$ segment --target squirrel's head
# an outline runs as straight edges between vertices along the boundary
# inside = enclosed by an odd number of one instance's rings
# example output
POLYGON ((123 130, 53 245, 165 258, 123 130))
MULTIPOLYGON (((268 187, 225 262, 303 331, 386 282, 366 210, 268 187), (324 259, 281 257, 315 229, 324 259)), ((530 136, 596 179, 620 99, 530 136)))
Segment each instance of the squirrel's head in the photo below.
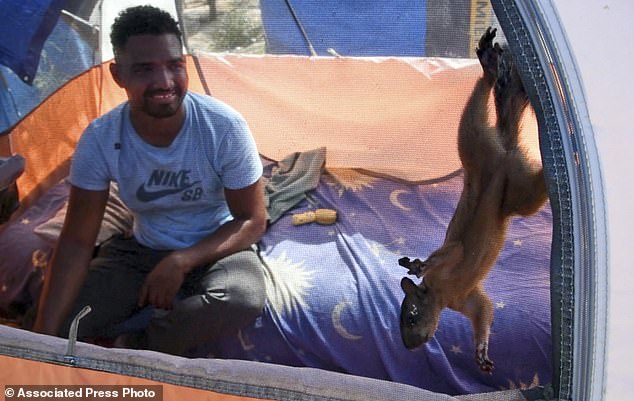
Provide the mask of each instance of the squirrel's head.
POLYGON ((420 285, 416 285, 411 279, 404 277, 401 281, 401 287, 406 295, 401 305, 400 326, 401 336, 404 344, 407 349, 415 349, 430 340, 433 336, 438 326, 438 322, 441 309, 431 288, 427 287, 423 281, 420 285))

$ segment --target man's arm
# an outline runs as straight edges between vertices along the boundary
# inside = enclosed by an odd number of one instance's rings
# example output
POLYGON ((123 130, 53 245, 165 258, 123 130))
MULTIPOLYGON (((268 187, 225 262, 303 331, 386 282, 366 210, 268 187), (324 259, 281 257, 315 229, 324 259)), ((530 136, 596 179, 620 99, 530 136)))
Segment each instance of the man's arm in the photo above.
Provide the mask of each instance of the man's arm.
POLYGON ((236 252, 246 249, 251 245, 259 240, 266 229, 266 220, 267 216, 265 207, 263 183, 259 180, 248 187, 236 190, 225 189, 225 196, 234 220, 225 224, 209 236, 193 246, 172 252, 161 261, 147 277, 139 296, 139 306, 150 304, 162 309, 171 309, 173 301, 184 279, 185 275, 196 267, 212 263, 236 252))
POLYGON ((44 334, 57 335, 71 309, 85 278, 92 255, 108 198, 109 191, 89 191, 72 186, 71 188, 66 218, 45 278, 33 330, 44 334))

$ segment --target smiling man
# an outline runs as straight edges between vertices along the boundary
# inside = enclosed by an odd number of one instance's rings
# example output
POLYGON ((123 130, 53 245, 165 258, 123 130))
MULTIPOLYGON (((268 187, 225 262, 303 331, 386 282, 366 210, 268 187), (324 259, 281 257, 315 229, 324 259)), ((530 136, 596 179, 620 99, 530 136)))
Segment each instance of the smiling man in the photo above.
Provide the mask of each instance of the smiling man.
POLYGON ((81 137, 72 160, 69 179, 72 184, 66 220, 45 279, 34 330, 46 334, 67 336, 72 318, 87 304, 93 311, 80 321, 78 339, 108 338, 116 334, 115 327, 146 306, 153 306, 155 313, 147 328, 125 336, 125 345, 183 355, 191 348, 235 333, 259 315, 266 300, 261 261, 253 247, 266 229, 266 214, 261 180, 262 166, 253 138, 244 119, 233 109, 214 98, 190 92, 180 30, 170 14, 151 6, 138 6, 123 11, 114 22, 111 37, 115 58, 109 69, 116 83, 126 91, 128 100, 90 124, 81 137), (134 215, 133 236, 114 236, 95 250, 94 246, 108 199, 109 187, 113 182, 118 184, 121 199, 134 215))

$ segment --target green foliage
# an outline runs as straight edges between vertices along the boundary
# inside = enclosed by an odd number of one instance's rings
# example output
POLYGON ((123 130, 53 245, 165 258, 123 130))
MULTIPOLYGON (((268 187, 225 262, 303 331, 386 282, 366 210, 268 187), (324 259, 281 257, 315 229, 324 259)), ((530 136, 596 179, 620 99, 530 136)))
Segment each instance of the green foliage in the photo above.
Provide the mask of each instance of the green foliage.
POLYGON ((213 52, 230 51, 248 47, 263 39, 264 33, 261 25, 257 24, 248 14, 247 1, 243 0, 232 1, 232 9, 219 15, 218 23, 213 34, 214 39, 213 43, 209 46, 209 50, 213 52))

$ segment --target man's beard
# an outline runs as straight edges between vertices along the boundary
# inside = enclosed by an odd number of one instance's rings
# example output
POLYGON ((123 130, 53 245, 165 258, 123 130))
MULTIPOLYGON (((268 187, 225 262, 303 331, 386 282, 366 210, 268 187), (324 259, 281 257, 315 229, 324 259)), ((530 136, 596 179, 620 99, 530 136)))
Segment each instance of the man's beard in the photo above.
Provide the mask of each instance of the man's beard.
POLYGON ((145 95, 143 99, 142 109, 144 113, 154 118, 158 118, 158 119, 171 117, 177 113, 181 105, 184 98, 183 92, 180 88, 176 88, 169 91, 154 91, 145 95), (156 100, 152 99, 153 94, 160 94, 163 93, 173 93, 176 98, 174 101, 167 103, 161 103, 157 104, 156 100))

